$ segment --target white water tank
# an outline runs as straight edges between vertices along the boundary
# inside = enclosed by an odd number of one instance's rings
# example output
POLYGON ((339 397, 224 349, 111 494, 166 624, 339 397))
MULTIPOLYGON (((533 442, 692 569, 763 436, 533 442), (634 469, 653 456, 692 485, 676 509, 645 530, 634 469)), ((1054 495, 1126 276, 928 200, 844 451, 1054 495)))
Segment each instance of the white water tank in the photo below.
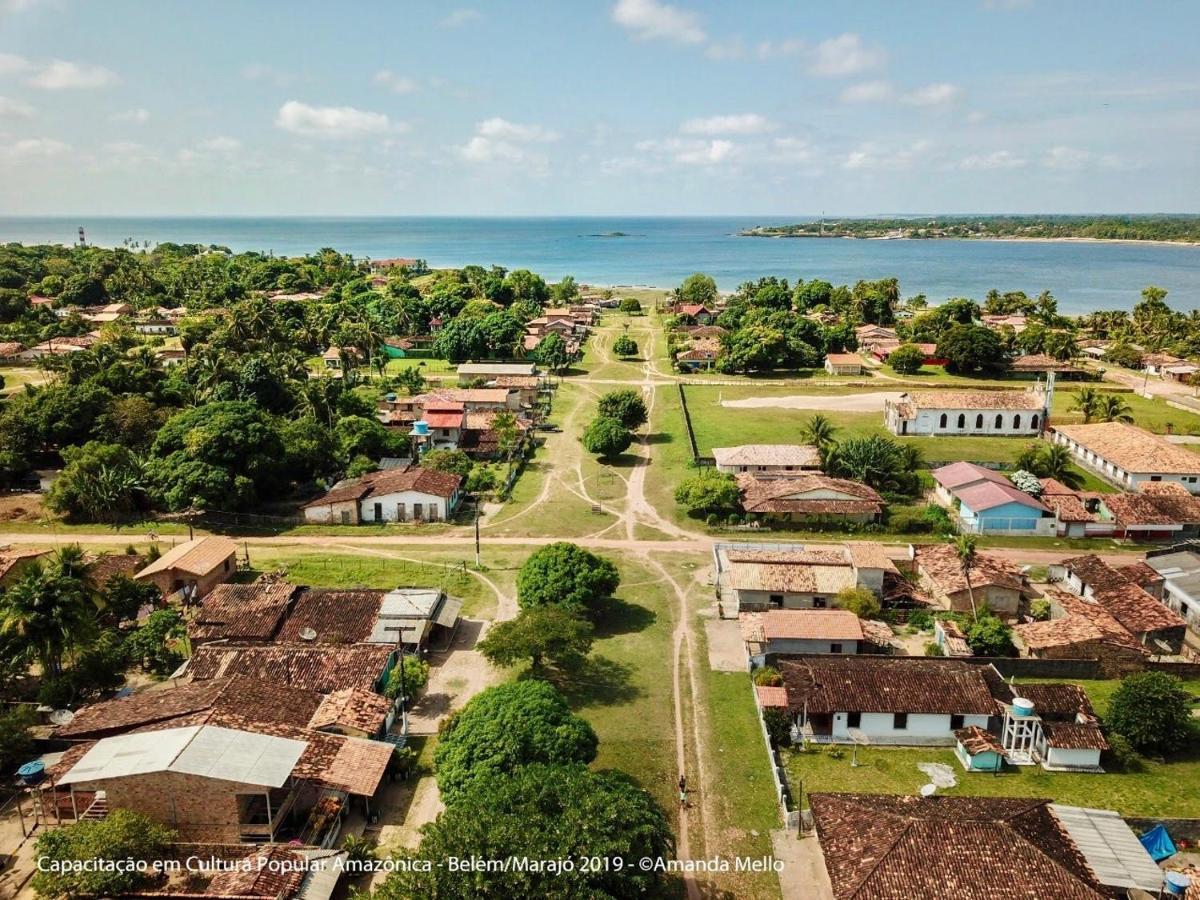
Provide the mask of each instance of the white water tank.
POLYGON ((1012 702, 1012 713, 1014 717, 1024 718, 1034 715, 1034 704, 1031 700, 1020 697, 1015 697, 1012 702))

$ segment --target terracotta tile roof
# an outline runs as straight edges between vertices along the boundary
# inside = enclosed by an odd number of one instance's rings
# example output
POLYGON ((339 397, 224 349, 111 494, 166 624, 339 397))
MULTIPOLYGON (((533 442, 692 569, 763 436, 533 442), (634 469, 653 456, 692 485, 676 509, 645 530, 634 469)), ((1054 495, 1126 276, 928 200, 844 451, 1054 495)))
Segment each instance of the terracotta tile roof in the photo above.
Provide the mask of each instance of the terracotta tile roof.
POLYGON ((727 333, 726 329, 717 325, 686 325, 675 328, 675 332, 693 338, 718 338, 727 333))
POLYGON ((1035 650, 1095 643, 1102 643, 1144 655, 1149 651, 1099 603, 1087 600, 1060 588, 1051 587, 1046 590, 1045 597, 1064 611, 1062 617, 1046 621, 1016 625, 1013 630, 1028 648, 1035 650))
POLYGON ((272 640, 293 596, 300 589, 287 582, 257 581, 250 584, 220 584, 203 599, 195 612, 189 630, 189 635, 196 643, 215 640, 272 640))
POLYGON ((856 615, 846 610, 834 609, 796 609, 792 610, 775 610, 754 614, 761 617, 761 628, 764 640, 783 639, 864 640, 863 632, 856 615))
POLYGON ((972 657, 974 653, 967 641, 965 633, 956 621, 952 619, 939 619, 937 625, 943 635, 943 648, 947 656, 954 657, 972 657))
POLYGON ((853 712, 957 714, 992 715, 996 710, 984 667, 956 660, 915 657, 840 656, 834 655, 781 660, 778 665, 788 690, 789 706, 795 710, 803 709, 805 698, 810 713, 853 712))
POLYGON ((1184 497, 1138 493, 1119 493, 1105 496, 1101 502, 1119 526, 1169 526, 1195 524, 1200 523, 1200 499, 1188 495, 1184 497))
POLYGON ((825 361, 834 365, 862 365, 863 361, 862 357, 855 353, 831 353, 826 355, 825 361))
POLYGON ((835 899, 844 900, 909 900, 913 898, 953 897, 957 900, 1030 900, 1035 897, 1062 900, 1099 900, 1105 895, 1079 849, 1049 808, 1050 800, 988 797, 942 796, 931 797, 814 793, 808 798, 835 899))
POLYGON ((493 379, 491 383, 497 387, 522 389, 537 388, 540 384, 541 379, 537 376, 527 376, 503 375, 493 379))
POLYGON ((1094 598, 1114 618, 1126 629, 1135 636, 1162 630, 1181 629, 1186 628, 1186 622, 1174 611, 1135 584, 1125 583, 1095 591, 1094 598))
POLYGON ((1062 560, 1060 565, 1077 576, 1083 584, 1095 588, 1128 583, 1125 577, 1118 571, 1106 563, 1095 554, 1087 554, 1062 560))
POLYGON ((237 897, 247 900, 288 900, 297 894, 305 878, 304 857, 283 845, 274 845, 249 850, 243 858, 251 862, 216 868, 203 893, 208 895, 225 898, 237 897))
POLYGON ((786 709, 788 705, 786 688, 779 686, 756 685, 755 690, 759 704, 763 708, 769 708, 786 709))
POLYGON ((973 756, 988 751, 1003 755, 1004 751, 1000 740, 995 736, 981 727, 973 725, 954 731, 954 736, 969 754, 973 756))
POLYGON ((1143 366, 1165 366, 1177 364, 1185 362, 1182 358, 1166 353, 1159 352, 1146 354, 1142 359, 1143 366))
POLYGON ((1001 506, 1014 503, 1039 512, 1049 512, 1049 508, 1035 498, 1012 485, 989 481, 968 485, 954 490, 954 494, 964 506, 975 512, 981 512, 1001 506))
POLYGON ((210 643, 195 649, 187 670, 193 679, 199 681, 226 676, 239 675, 271 681, 321 693, 353 687, 371 691, 384 671, 392 650, 390 645, 313 645, 305 644, 239 645, 210 643))
POLYGON ((137 571, 145 565, 147 557, 141 554, 113 553, 102 553, 97 555, 89 554, 85 557, 89 567, 89 572, 95 584, 103 586, 113 577, 118 576, 133 578, 137 571))
POLYGON ((1095 724, 1061 721, 1043 721, 1042 726, 1049 747, 1059 749, 1090 749, 1107 750, 1108 745, 1099 727, 1095 724))
POLYGON ((1043 372, 1050 370, 1060 373, 1074 373, 1084 371, 1067 361, 1061 361, 1045 354, 1031 354, 1018 357, 1011 362, 1011 370, 1020 373, 1043 372))
POLYGON ((405 491, 412 491, 445 498, 452 497, 462 480, 459 475, 422 468, 418 466, 377 471, 335 486, 324 495, 305 504, 305 508, 349 501, 360 501, 369 497, 405 491))
POLYGON ((1018 695, 1033 702, 1036 714, 1043 717, 1058 717, 1073 720, 1079 715, 1094 719, 1094 710, 1085 690, 1077 684, 1065 683, 1029 683, 1012 686, 1018 695))
POLYGON ((857 584, 853 568, 843 559, 827 556, 813 556, 809 562, 803 558, 790 560, 771 554, 762 554, 758 558, 752 553, 729 554, 728 586, 735 590, 760 591, 790 593, 836 594, 843 589, 857 584))
POLYGON ((360 730, 372 735, 384 725, 392 707, 391 702, 384 697, 369 691, 351 688, 332 692, 324 696, 319 706, 308 722, 308 727, 319 730, 336 726, 343 726, 360 730))
POLYGON ((7 577, 15 568, 25 562, 47 555, 51 551, 33 548, 10 548, 0 552, 0 579, 7 577))
POLYGON ((1044 492, 1041 498, 1042 503, 1053 511, 1060 522, 1094 522, 1099 520, 1098 515, 1088 511, 1080 495, 1074 492, 1055 493, 1051 494, 1044 492))
POLYGON ((422 417, 431 429, 437 428, 450 429, 461 428, 463 421, 463 412, 435 410, 427 410, 422 417))
POLYGON ((991 469, 968 462, 955 462, 935 469, 930 473, 934 480, 948 490, 951 490, 981 481, 1012 486, 1008 479, 1002 474, 991 469))
POLYGON ((1043 491, 1043 498, 1049 495, 1071 495, 1078 496, 1078 492, 1054 478, 1043 478, 1039 480, 1042 485, 1043 491))
POLYGON ((1135 426, 1119 422, 1055 426, 1055 431, 1124 470, 1132 473, 1200 474, 1200 455, 1135 426))
POLYGON ((300 726, 307 725, 322 701, 322 695, 315 692, 252 678, 228 677, 144 691, 127 697, 89 705, 77 711, 71 722, 56 729, 53 736, 57 739, 94 739, 135 730, 175 727, 185 724, 224 724, 231 720, 259 723, 273 722, 300 726))
POLYGON ((143 578, 158 572, 174 570, 179 570, 197 576, 206 575, 219 567, 232 556, 236 556, 237 546, 231 539, 221 536, 205 536, 184 542, 170 549, 159 558, 137 573, 137 578, 143 578))
POLYGON ((338 738, 339 742, 334 758, 325 765, 319 777, 322 782, 361 796, 374 796, 387 771, 394 753, 394 748, 390 743, 352 737, 338 738))
POLYGON ((310 629, 317 634, 310 642, 321 644, 353 644, 367 641, 377 620, 386 590, 376 589, 351 589, 305 588, 297 596, 289 614, 276 636, 277 642, 298 643, 307 640, 301 636, 310 629))
POLYGON ((850 541, 845 544, 847 554, 855 568, 873 568, 896 573, 896 567, 883 544, 864 541, 850 541))
POLYGON ((683 304, 678 307, 680 313, 689 316, 695 316, 703 313, 707 313, 711 315, 714 312, 702 304, 683 304))
POLYGON ((24 345, 19 342, 11 341, 4 341, 0 343, 0 358, 14 356, 26 349, 24 345))
POLYGON ((1022 411, 1041 411, 1044 406, 1044 397, 1033 391, 988 391, 947 390, 912 392, 903 396, 916 409, 978 410, 989 411, 1005 410, 1022 411))
POLYGON ((805 467, 818 468, 820 464, 820 456, 817 448, 811 445, 775 444, 749 444, 725 448, 713 448, 711 452, 718 465, 757 465, 805 467))
POLYGON ((1117 567, 1117 571, 1130 583, 1142 586, 1149 584, 1157 584, 1165 581, 1164 577, 1143 560, 1117 567))
MULTIPOLYGON (((919 546, 915 548, 915 560, 919 569, 945 594, 953 594, 967 589, 967 583, 963 576, 960 562, 952 546, 945 544, 919 546)), ((970 571, 971 587, 995 586, 1021 590, 1025 588, 1025 579, 1018 568, 1002 558, 978 551, 970 571)))
POLYGON ((865 640, 881 647, 893 647, 895 636, 890 626, 883 621, 859 619, 860 624, 865 640))
POLYGON ((801 475, 796 477, 782 477, 760 478, 748 472, 736 476, 743 508, 746 512, 781 513, 796 513, 813 516, 875 514, 882 512, 883 500, 875 490, 861 483, 818 474, 801 475), (805 494, 818 494, 833 493, 841 496, 835 498, 817 497, 809 498, 805 494))

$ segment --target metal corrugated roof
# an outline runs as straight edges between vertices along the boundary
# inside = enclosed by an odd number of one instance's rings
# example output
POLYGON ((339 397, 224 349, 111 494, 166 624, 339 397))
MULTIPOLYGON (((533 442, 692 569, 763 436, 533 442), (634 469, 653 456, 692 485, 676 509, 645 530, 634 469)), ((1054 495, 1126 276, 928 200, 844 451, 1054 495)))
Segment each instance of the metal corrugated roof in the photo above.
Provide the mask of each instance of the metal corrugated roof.
POLYGON ((126 734, 100 740, 59 780, 60 784, 94 781, 166 771, 197 775, 227 781, 280 788, 285 783, 307 746, 306 742, 214 726, 189 726, 180 728, 126 734))
POLYGON ((1163 884, 1163 873, 1126 822, 1115 811, 1050 804, 1050 808, 1066 829, 1100 882, 1107 887, 1129 888, 1136 887, 1155 894, 1163 884))

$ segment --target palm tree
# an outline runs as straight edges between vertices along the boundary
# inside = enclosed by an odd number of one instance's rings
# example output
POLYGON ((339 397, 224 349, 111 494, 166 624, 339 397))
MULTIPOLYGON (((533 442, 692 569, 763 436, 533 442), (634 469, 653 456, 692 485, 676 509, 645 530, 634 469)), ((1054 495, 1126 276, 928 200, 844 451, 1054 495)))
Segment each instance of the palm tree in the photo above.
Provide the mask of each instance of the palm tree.
POLYGON ((831 447, 826 455, 824 468, 829 474, 859 482, 877 490, 897 490, 905 484, 909 469, 907 465, 909 458, 906 451, 898 443, 879 435, 873 435, 866 437, 854 437, 831 447))
POLYGON ((58 675, 62 673, 64 656, 88 642, 95 632, 95 606, 91 599, 85 581, 65 573, 77 570, 82 557, 70 554, 53 561, 49 568, 35 562, 28 567, 23 575, 0 598, 0 632, 19 637, 29 648, 40 664, 44 675, 58 675))
POLYGON ((1134 421, 1131 408, 1128 403, 1117 394, 1103 394, 1098 397, 1095 415, 1099 422, 1113 422, 1130 423, 1134 421))
POLYGON ((819 412, 809 417, 801 427, 800 432, 801 437, 805 442, 814 446, 823 453, 835 442, 835 437, 839 429, 827 416, 819 412))
POLYGON ((977 559, 977 554, 975 538, 970 535, 958 535, 954 540, 952 545, 959 562, 961 572, 965 581, 972 610, 973 620, 978 621, 978 615, 971 580, 971 571, 977 559))
POLYGON ((1073 468, 1071 451, 1064 445, 1060 444, 1048 444, 1041 447, 1038 454, 1036 474, 1040 477, 1055 479, 1069 488, 1077 489, 1082 485, 1083 480, 1079 473, 1073 468))
POLYGON ((1090 423, 1092 419, 1097 413, 1099 394, 1095 387, 1086 386, 1077 391, 1072 399, 1071 411, 1082 413, 1084 424, 1090 423))

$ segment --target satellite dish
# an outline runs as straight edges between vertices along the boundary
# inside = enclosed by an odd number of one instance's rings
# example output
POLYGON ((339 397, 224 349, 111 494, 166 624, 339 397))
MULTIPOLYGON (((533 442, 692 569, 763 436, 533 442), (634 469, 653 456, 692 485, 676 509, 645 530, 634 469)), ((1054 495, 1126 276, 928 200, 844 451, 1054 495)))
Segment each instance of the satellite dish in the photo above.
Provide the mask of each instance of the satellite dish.
POLYGON ((49 721, 56 726, 63 726, 68 724, 74 719, 74 714, 71 710, 65 709, 59 709, 51 712, 48 717, 49 721))
POLYGON ((299 636, 303 641, 314 641, 318 635, 314 629, 310 627, 307 627, 300 631, 299 636))
POLYGON ((920 795, 925 798, 931 797, 936 793, 937 787, 934 783, 926 783, 920 787, 920 795))

